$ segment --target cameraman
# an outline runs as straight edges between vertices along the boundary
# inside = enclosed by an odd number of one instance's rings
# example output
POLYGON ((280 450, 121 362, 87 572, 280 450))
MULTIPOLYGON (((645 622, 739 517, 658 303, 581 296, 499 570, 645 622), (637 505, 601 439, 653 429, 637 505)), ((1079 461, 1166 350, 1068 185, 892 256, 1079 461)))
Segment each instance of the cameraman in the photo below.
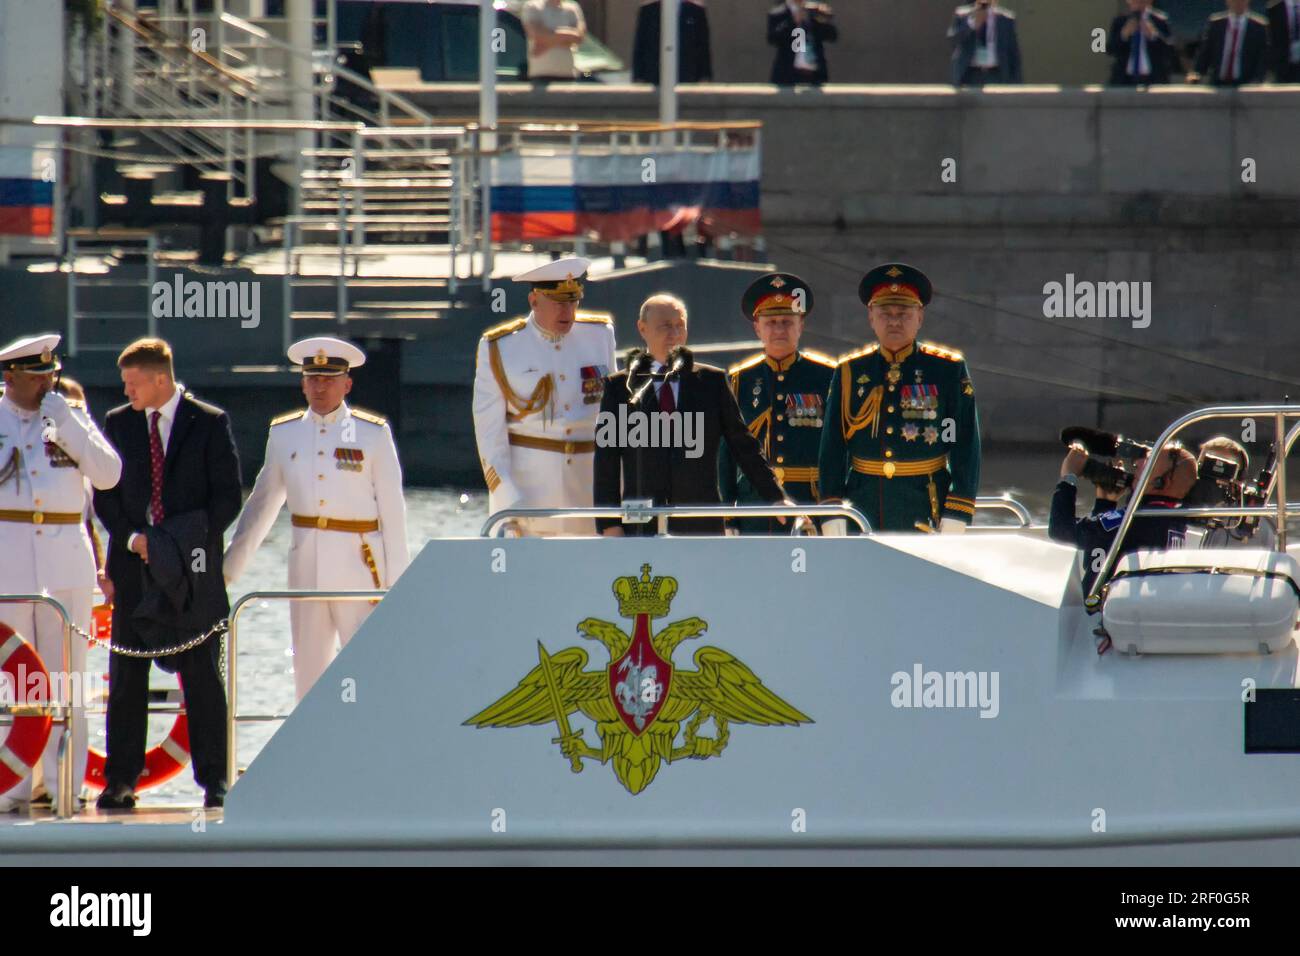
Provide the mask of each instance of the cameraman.
MULTIPOLYGON (((1080 519, 1075 516, 1078 477, 1082 474, 1089 456, 1082 444, 1076 443, 1070 446, 1061 467, 1061 477, 1052 499, 1048 532, 1053 540, 1074 545, 1084 553, 1083 590, 1090 588, 1113 541, 1125 512, 1117 504, 1124 490, 1116 486, 1096 485, 1096 501, 1092 514, 1080 519)), ((1189 451, 1177 445, 1168 445, 1160 452, 1155 473, 1148 487, 1152 489, 1139 502, 1139 508, 1178 508, 1197 480, 1196 460, 1189 451)), ((1187 521, 1174 513, 1167 518, 1136 518, 1125 538, 1121 555, 1140 550, 1160 550, 1183 547, 1187 521)))
MULTIPOLYGON (((1218 480, 1219 491, 1204 502, 1197 501, 1198 494, 1194 492, 1187 505, 1213 504, 1216 500, 1232 504, 1264 504, 1263 497, 1246 501, 1256 486, 1243 489, 1249 469, 1250 459, 1245 447, 1228 436, 1220 435, 1209 439, 1200 446, 1197 460, 1199 481, 1198 488, 1215 482, 1213 467, 1207 467, 1207 459, 1214 465, 1213 459, 1237 464, 1235 476, 1218 480)), ((1200 519, 1197 523, 1206 527, 1200 548, 1248 547, 1270 549, 1275 546, 1275 519, 1220 518, 1216 519, 1200 519)), ((1189 546, 1193 546, 1189 536, 1189 546)))

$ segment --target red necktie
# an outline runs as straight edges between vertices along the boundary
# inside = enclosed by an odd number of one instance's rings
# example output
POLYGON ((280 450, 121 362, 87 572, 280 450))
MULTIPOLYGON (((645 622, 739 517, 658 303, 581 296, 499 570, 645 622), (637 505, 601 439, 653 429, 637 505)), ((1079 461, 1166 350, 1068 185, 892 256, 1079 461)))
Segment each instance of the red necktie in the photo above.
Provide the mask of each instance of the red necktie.
POLYGON ((675 402, 671 382, 666 381, 660 386, 659 399, 660 411, 670 413, 675 411, 675 402))
POLYGON ((162 489, 163 469, 165 457, 159 427, 160 412, 155 410, 151 415, 150 427, 151 493, 149 512, 151 523, 155 525, 160 524, 164 517, 162 501, 162 489))
POLYGON ((1230 54, 1228 74, 1228 80, 1237 80, 1237 54, 1240 37, 1244 30, 1239 27, 1230 20, 1229 28, 1232 32, 1231 40, 1229 44, 1230 54))

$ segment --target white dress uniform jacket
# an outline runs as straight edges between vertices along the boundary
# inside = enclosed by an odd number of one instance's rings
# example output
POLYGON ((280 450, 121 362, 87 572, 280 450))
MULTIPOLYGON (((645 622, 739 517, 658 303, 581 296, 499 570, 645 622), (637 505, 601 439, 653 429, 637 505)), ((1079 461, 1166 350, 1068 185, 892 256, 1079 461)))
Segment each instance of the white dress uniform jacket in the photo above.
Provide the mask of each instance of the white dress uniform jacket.
MULTIPOLYGON (((0 398, 0 508, 11 519, 27 513, 27 520, 0 520, 0 590, 17 593, 49 592, 68 612, 73 624, 90 632, 96 568, 92 545, 84 523, 87 503, 86 479, 97 489, 110 489, 120 480, 121 459, 90 418, 83 405, 50 392, 38 411, 25 411, 6 398, 0 398)), ((57 614, 46 605, 0 604, 0 619, 33 644, 50 672, 62 671, 63 630, 57 614)), ((82 701, 74 701, 77 745, 73 757, 73 777, 78 791, 85 774, 88 740, 82 701)), ((55 733, 48 740, 42 762, 46 789, 54 800, 58 798, 57 752, 59 735, 55 733)), ((82 679, 63 686, 85 686, 87 641, 74 633, 69 668, 82 679)), ((31 775, 4 794, 0 800, 25 801, 31 797, 31 775)))
MULTIPOLYGON (((473 401, 476 441, 489 495, 490 512, 513 507, 591 507, 592 495, 595 425, 602 395, 604 377, 616 371, 615 342, 612 319, 600 314, 581 311, 568 334, 558 338, 541 330, 532 313, 488 330, 479 341, 473 401)), ((533 519, 522 524, 532 534, 595 534, 592 520, 533 519)))
MULTIPOLYGON (((7 398, 0 399, 0 508, 4 511, 83 515, 85 508, 84 478, 89 478, 96 489, 115 487, 121 473, 121 460, 79 403, 70 403, 57 393, 47 394, 38 412, 20 409, 7 398)), ((37 591, 95 587, 96 568, 91 543, 83 521, 63 524, 36 521, 0 521, 0 578, 6 591, 37 591)))
MULTIPOLYGON (((324 417, 308 410, 295 411, 272 421, 264 463, 242 511, 224 561, 225 578, 231 583, 242 574, 286 502, 295 521, 289 553, 288 582, 289 589, 365 589, 391 586, 409 565, 401 471, 393 438, 385 418, 343 405, 324 417), (361 532, 299 525, 305 517, 315 524, 323 520, 378 524, 378 529, 361 532), (367 543, 373 571, 360 544, 367 543)), ((366 601, 291 602, 295 680, 299 700, 334 657, 334 636, 345 646, 372 608, 366 601)))

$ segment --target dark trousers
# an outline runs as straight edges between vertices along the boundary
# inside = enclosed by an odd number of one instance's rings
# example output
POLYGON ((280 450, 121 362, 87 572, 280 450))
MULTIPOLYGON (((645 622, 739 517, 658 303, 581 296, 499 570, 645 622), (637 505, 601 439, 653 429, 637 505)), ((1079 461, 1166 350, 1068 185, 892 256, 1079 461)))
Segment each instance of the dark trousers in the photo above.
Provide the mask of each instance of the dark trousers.
MULTIPOLYGON (((226 787, 227 741, 226 733, 227 703, 218 668, 220 636, 214 636, 203 644, 176 656, 178 678, 181 682, 189 727, 190 749, 195 780, 203 789, 224 791, 226 787)), ((148 695, 151 660, 110 654, 107 736, 108 741, 105 777, 109 787, 125 786, 134 789, 144 766, 146 747, 148 695)))

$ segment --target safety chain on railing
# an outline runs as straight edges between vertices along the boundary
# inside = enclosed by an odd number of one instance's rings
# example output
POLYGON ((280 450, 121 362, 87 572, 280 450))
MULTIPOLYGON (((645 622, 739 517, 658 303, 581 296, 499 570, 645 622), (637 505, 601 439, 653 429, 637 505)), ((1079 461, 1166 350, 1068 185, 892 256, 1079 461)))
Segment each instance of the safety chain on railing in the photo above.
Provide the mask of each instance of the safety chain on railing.
POLYGON ((200 645, 216 634, 228 631, 228 619, 222 619, 205 633, 175 646, 161 650, 142 650, 135 648, 126 648, 96 637, 74 623, 70 622, 72 630, 92 644, 103 647, 114 653, 133 658, 153 659, 182 653, 200 645))

